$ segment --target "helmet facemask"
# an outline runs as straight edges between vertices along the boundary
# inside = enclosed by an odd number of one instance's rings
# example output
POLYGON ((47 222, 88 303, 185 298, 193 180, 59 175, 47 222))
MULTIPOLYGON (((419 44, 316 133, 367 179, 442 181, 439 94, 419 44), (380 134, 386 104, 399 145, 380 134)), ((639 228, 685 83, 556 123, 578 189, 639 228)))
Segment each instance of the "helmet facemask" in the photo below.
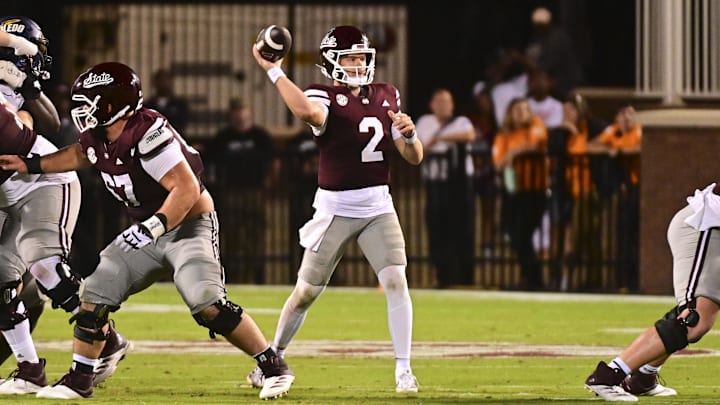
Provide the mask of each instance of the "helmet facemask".
POLYGON ((373 81, 375 66, 375 49, 365 47, 361 45, 353 45, 352 49, 336 50, 329 50, 322 52, 322 57, 333 67, 329 72, 327 66, 320 66, 321 72, 327 77, 338 82, 346 84, 351 87, 358 87, 369 84, 373 81), (358 54, 362 53, 366 55, 366 62, 364 66, 344 66, 340 64, 341 58, 348 55, 358 54), (355 70, 355 76, 347 73, 355 70), (360 73, 364 70, 364 74, 360 73))
MULTIPOLYGON (((72 100, 83 104, 76 107, 71 110, 71 116, 76 127, 81 133, 95 128, 99 126, 105 127, 111 125, 124 116, 130 111, 130 106, 126 105, 109 118, 101 122, 95 114, 100 108, 104 107, 109 109, 109 104, 99 105, 102 96, 99 94, 92 100, 83 94, 72 94, 72 100)), ((141 97, 136 110, 140 108, 142 101, 141 97)))
POLYGON ((98 126, 98 121, 94 114, 98 109, 97 104, 101 97, 99 94, 92 101, 83 94, 72 94, 72 100, 81 104, 77 107, 71 108, 71 116, 74 124, 80 133, 85 132, 98 126))

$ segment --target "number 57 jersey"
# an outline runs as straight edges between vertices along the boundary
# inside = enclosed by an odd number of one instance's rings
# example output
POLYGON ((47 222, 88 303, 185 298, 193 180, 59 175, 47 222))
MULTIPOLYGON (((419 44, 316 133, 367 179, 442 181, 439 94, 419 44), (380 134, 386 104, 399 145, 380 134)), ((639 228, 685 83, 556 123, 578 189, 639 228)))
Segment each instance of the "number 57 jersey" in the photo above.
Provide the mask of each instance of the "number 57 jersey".
POLYGON ((145 220, 160 208, 168 194, 167 190, 160 184, 160 180, 170 169, 185 159, 197 177, 201 192, 205 189, 201 179, 203 171, 203 164, 199 153, 187 144, 168 122, 163 115, 152 109, 142 108, 129 119, 119 138, 112 142, 92 136, 90 132, 85 132, 80 135, 80 144, 88 159, 100 173, 104 184, 111 194, 126 205, 130 217, 137 221, 145 220))
POLYGON ((393 85, 385 83, 364 85, 359 96, 353 95, 348 87, 311 84, 304 92, 312 102, 320 102, 328 108, 328 115, 324 128, 313 128, 319 152, 318 186, 323 189, 334 191, 351 190, 381 185, 390 185, 390 169, 389 160, 395 151, 394 139, 401 134, 393 135, 391 129, 392 121, 388 115, 388 109, 398 113, 400 106, 399 92, 393 85))

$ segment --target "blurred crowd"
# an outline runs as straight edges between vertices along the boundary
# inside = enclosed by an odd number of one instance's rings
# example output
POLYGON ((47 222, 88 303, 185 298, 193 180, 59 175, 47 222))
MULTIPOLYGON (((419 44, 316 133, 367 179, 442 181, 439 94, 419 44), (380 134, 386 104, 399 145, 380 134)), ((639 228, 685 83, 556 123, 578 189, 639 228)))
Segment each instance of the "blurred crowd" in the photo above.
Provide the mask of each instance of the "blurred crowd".
MULTIPOLYGON (((464 112, 456 113, 452 94, 446 89, 437 89, 430 98, 429 110, 438 128, 423 141, 428 148, 425 174, 445 162, 450 169, 443 176, 445 187, 436 197, 432 196, 435 185, 428 187, 427 223, 431 246, 431 259, 436 268, 439 285, 466 284, 473 273, 473 261, 461 264, 466 245, 474 246, 475 219, 480 222, 481 256, 488 258, 495 254, 496 235, 500 231, 509 243, 521 268, 521 281, 516 288, 527 290, 546 288, 567 290, 573 271, 579 260, 595 264, 603 249, 612 249, 617 259, 617 282, 625 289, 637 288, 639 155, 641 143, 641 126, 636 122, 634 106, 623 105, 614 117, 601 118, 593 115, 587 101, 577 89, 582 83, 582 74, 569 37, 560 27, 554 25, 550 11, 543 7, 535 9, 531 17, 533 35, 526 49, 503 50, 472 89, 473 102, 464 112), (614 246, 602 246, 600 223, 609 199, 616 199, 614 246), (541 259, 551 261, 550 277, 543 277, 541 259), (473 191, 480 197, 480 213, 476 216, 472 210, 476 204, 470 196, 473 191), (494 229, 498 197, 500 204, 501 229, 494 229), (471 166, 458 159, 460 155, 473 157, 471 166), (434 198, 442 198, 445 204, 437 210, 434 198), (471 137, 465 135, 469 124, 474 131, 471 137), (448 265, 447 260, 454 260, 457 265, 448 265)), ((600 272, 595 270, 583 282, 586 286, 599 285, 600 272)), ((433 184, 437 181, 428 174, 426 183, 433 184)))
MULTIPOLYGON (((525 49, 505 49, 499 52, 466 96, 453 94, 448 88, 438 87, 429 95, 426 113, 415 116, 419 136, 427 153, 421 168, 428 258, 436 271, 437 287, 474 284, 477 259, 492 260, 498 253, 498 244, 508 244, 521 270, 521 281, 514 287, 525 290, 548 289, 567 290, 577 263, 599 263, 600 252, 610 250, 617 260, 616 283, 630 290, 637 288, 639 155, 642 133, 632 105, 623 105, 613 117, 596 117, 579 90, 584 78, 570 38, 554 21, 550 10, 540 7, 531 14, 532 35, 525 49), (602 223, 610 215, 614 219, 612 246, 601 235, 608 232, 602 223), (550 275, 543 275, 542 262, 550 262, 550 275)), ((264 283, 264 264, 271 254, 267 251, 266 196, 273 194, 281 170, 290 174, 288 223, 294 232, 312 215, 312 194, 316 186, 316 148, 308 130, 282 142, 282 157, 272 133, 254 122, 252 106, 234 97, 227 106, 226 121, 213 136, 189 141, 205 156, 207 183, 218 201, 218 210, 223 227, 221 247, 230 282, 264 283)), ((97 223, 97 211, 82 210, 78 226, 96 229, 87 240, 77 240, 78 249, 98 250, 126 226, 119 204, 103 190, 96 177, 82 173, 84 207, 98 205, 105 221, 97 223)), ((144 105, 162 112, 181 134, 187 127, 190 110, 188 101, 174 93, 172 72, 161 68, 154 73, 144 105)), ((50 93, 60 112, 62 125, 57 140, 62 145, 78 139, 69 115, 69 86, 60 84, 50 93)), ((81 273, 94 269, 95 255, 79 255, 72 267, 81 273)), ((580 283, 589 287, 600 283, 600 270, 591 270, 580 283)))

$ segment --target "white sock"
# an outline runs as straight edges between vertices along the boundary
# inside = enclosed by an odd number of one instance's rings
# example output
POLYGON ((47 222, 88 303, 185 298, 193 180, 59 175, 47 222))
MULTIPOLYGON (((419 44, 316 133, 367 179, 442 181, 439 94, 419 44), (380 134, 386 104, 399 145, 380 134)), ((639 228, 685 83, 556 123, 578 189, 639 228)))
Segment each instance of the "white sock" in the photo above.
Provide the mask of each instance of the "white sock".
POLYGON ((93 359, 80 355, 76 353, 73 353, 73 363, 80 363, 86 365, 91 366, 94 370, 98 362, 98 359, 93 359))
POLYGON ((623 360, 618 357, 617 357, 611 361, 608 365, 609 367, 614 368, 620 368, 626 375, 630 374, 632 370, 630 368, 623 360))
POLYGON ((656 367, 648 364, 645 364, 639 368, 639 372, 650 375, 657 374, 659 373, 661 366, 656 367))
POLYGON ((318 286, 312 285, 298 278, 295 288, 284 304, 277 326, 274 343, 274 347, 277 347, 278 355, 282 350, 283 356, 287 347, 301 327, 306 317, 310 306, 324 290, 326 286, 318 286))
MULTIPOLYGON (((26 319, 15 325, 13 329, 2 331, 2 334, 5 338, 18 363, 26 361, 32 363, 38 363, 39 360, 30 331, 30 323, 28 319, 26 319)), ((21 313, 25 311, 25 305, 20 301, 16 312, 21 313)))
POLYGON ((410 370, 410 365, 412 334, 413 314, 412 302, 409 294, 405 272, 405 266, 389 266, 378 272, 378 279, 383 289, 386 296, 388 315, 388 323, 391 338, 395 352, 396 362, 396 376, 410 370))
POLYGON ((412 371, 410 365, 410 359, 396 359, 395 375, 396 379, 396 380, 403 374, 412 374, 412 371))

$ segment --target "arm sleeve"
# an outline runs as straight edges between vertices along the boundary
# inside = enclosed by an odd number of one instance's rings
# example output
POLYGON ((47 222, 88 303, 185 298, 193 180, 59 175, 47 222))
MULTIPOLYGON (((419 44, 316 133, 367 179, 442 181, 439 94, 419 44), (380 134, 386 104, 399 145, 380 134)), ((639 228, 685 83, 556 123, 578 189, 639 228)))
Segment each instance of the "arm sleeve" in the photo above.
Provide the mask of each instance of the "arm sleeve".
POLYGON ((171 169, 183 160, 185 159, 179 144, 177 141, 173 141, 168 144, 148 158, 141 158, 140 161, 143 168, 149 175, 159 183, 163 176, 171 169))
POLYGON ((315 136, 319 136, 323 135, 327 127, 327 125, 329 114, 329 109, 327 105, 323 104, 322 106, 325 112, 325 117, 323 121, 323 125, 318 127, 310 125, 312 131, 315 136))
POLYGON ((165 119, 158 118, 142 137, 138 143, 138 150, 142 167, 152 178, 159 182, 162 177, 171 169, 181 161, 185 159, 179 144, 175 138, 175 134, 173 130, 169 128, 165 119))

